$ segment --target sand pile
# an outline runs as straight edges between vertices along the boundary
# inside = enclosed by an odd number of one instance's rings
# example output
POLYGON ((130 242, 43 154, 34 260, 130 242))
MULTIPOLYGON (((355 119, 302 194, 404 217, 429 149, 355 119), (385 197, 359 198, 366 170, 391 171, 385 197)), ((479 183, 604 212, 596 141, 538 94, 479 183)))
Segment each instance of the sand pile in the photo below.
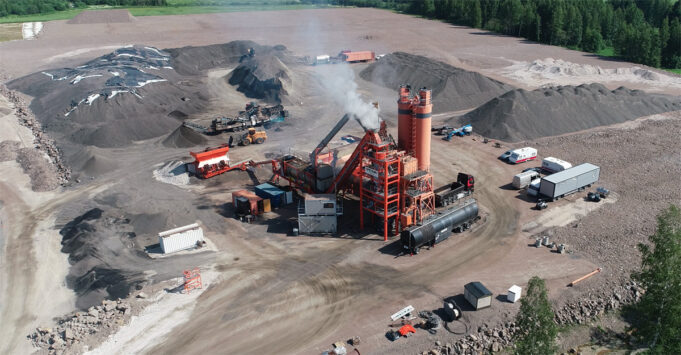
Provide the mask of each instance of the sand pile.
POLYGON ((192 129, 184 126, 180 126, 167 137, 162 142, 163 145, 170 148, 186 148, 193 147, 199 145, 205 145, 207 141, 205 137, 201 134, 192 129))
POLYGON ((15 160, 17 156, 17 151, 21 148, 21 143, 18 141, 2 141, 0 144, 0 162, 9 161, 15 160))
POLYGON ((486 137, 512 142, 557 135, 623 122, 644 116, 681 109, 681 97, 656 94, 648 94, 638 90, 631 90, 622 87, 612 91, 599 84, 588 84, 590 85, 552 87, 529 91, 518 89, 509 92, 490 101, 460 118, 459 122, 472 124, 476 132, 486 137))
POLYGON ((288 68, 276 54, 267 54, 250 57, 244 60, 233 70, 228 82, 232 85, 236 86, 239 91, 244 93, 247 97, 261 99, 271 103, 281 103, 283 97, 288 94, 286 87, 289 87, 291 82, 291 74, 288 68))
POLYGON ((135 19, 128 10, 120 9, 114 9, 110 10, 87 10, 83 11, 67 22, 69 24, 88 24, 111 23, 124 23, 133 22, 135 19))
POLYGON ((475 107, 487 101, 512 89, 512 87, 479 74, 454 67, 448 64, 430 59, 426 57, 400 52, 396 52, 387 55, 369 66, 359 74, 365 80, 393 89, 403 84, 409 84, 414 88, 427 87, 433 91, 434 112, 455 111, 475 107))
POLYGON ((189 113, 197 112, 206 103, 201 99, 199 90, 186 84, 170 65, 170 55, 153 47, 133 46, 118 49, 111 53, 74 68, 54 69, 32 74, 10 82, 10 87, 34 97, 30 107, 46 130, 62 145, 66 142, 103 147, 119 147, 126 146, 133 142, 166 134, 177 128, 178 120, 167 115, 174 111, 189 113))
POLYGON ((178 73, 185 75, 196 75, 206 70, 217 68, 222 68, 231 67, 248 58, 248 52, 250 48, 254 48, 255 57, 264 56, 274 54, 283 58, 289 56, 286 51, 286 47, 282 45, 272 46, 263 46, 251 41, 242 41, 244 40, 198 47, 191 46, 164 50, 172 56, 172 64, 178 73))
POLYGON ((105 150, 95 147, 90 146, 79 149, 76 153, 68 155, 67 160, 76 172, 79 172, 88 176, 96 177, 119 168, 118 162, 114 159, 107 157, 105 150))
POLYGON ((16 160, 21 166, 24 171, 30 178, 32 190, 40 192, 55 190, 59 185, 59 181, 57 177, 57 172, 47 156, 42 152, 32 148, 22 148, 17 151, 16 156, 16 160))
POLYGON ((577 85, 585 83, 602 82, 610 81, 640 83, 653 86, 681 88, 681 78, 667 75, 636 66, 611 69, 605 69, 598 66, 579 64, 552 58, 547 58, 529 62, 519 62, 503 69, 501 73, 508 77, 533 86, 541 86, 559 82, 563 85, 577 85))
POLYGON ((153 175, 156 180, 161 182, 179 186, 186 185, 189 183, 189 174, 186 168, 186 164, 181 161, 170 161, 158 169, 154 170, 153 175))

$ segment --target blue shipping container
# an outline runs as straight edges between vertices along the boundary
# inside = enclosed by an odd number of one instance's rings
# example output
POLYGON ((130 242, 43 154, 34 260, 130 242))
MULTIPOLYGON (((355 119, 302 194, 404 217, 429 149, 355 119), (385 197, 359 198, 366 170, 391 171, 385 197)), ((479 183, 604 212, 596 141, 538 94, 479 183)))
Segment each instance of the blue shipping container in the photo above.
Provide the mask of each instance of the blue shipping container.
POLYGON ((272 208, 277 208, 283 206, 286 202, 286 197, 285 192, 279 188, 268 183, 264 183, 255 187, 255 194, 262 198, 270 199, 272 208))

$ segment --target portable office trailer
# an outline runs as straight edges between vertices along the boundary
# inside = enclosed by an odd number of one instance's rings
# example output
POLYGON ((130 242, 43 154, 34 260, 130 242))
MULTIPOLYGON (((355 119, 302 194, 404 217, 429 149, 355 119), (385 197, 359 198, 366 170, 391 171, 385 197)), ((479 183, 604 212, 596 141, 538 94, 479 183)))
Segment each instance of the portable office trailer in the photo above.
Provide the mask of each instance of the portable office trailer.
POLYGON ((162 232, 158 234, 159 239, 159 243, 164 254, 166 254, 192 248, 197 246, 197 243, 204 241, 203 230, 197 223, 192 224, 177 228, 162 232))
POLYGON ((337 211, 336 207, 337 201, 335 194, 308 194, 305 195, 304 208, 304 215, 331 215, 336 216, 337 211))
POLYGON ((477 310, 491 306, 492 293, 480 282, 476 281, 477 282, 470 282, 464 286, 464 296, 467 301, 477 310))
POLYGON ((525 148, 514 149, 511 153, 508 159, 509 162, 516 164, 536 159, 537 157, 537 149, 530 147, 523 147, 525 148))
POLYGON ((556 200, 560 198, 583 189, 598 181, 599 180, 600 168, 590 163, 585 163, 545 177, 541 181, 539 190, 539 194, 552 200, 556 200))

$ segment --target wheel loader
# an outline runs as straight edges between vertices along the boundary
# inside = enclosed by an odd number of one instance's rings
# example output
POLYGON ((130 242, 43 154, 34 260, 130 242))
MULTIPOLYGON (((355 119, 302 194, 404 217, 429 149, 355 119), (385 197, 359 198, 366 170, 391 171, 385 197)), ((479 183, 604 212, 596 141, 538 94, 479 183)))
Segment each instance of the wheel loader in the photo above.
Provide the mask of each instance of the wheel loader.
POLYGON ((247 133, 244 133, 241 137, 239 144, 243 146, 247 146, 251 144, 260 144, 264 143, 267 139, 267 133, 263 130, 257 131, 254 127, 249 128, 247 133))

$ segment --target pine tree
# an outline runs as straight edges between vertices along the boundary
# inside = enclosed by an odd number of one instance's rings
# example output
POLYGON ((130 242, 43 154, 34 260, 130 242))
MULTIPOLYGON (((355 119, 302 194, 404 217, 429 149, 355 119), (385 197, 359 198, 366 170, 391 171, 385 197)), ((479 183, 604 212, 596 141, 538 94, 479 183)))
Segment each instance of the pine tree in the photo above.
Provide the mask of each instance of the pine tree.
POLYGON ((534 275, 529 281, 526 294, 521 300, 521 306, 519 312, 516 317, 516 325, 520 330, 515 336, 515 345, 514 354, 519 355, 533 354, 534 355, 549 355, 554 354, 557 349, 555 345, 555 338, 557 334, 557 327, 554 321, 554 314, 548 299, 548 292, 544 280, 534 275))
POLYGON ((656 232, 649 238, 651 245, 640 243, 639 248, 642 255, 642 270, 632 275, 633 279, 639 282, 646 291, 637 304, 633 306, 633 314, 637 317, 635 327, 635 334, 647 343, 652 354, 681 354, 681 272, 681 210, 676 206, 671 206, 658 216, 658 224, 656 232))

